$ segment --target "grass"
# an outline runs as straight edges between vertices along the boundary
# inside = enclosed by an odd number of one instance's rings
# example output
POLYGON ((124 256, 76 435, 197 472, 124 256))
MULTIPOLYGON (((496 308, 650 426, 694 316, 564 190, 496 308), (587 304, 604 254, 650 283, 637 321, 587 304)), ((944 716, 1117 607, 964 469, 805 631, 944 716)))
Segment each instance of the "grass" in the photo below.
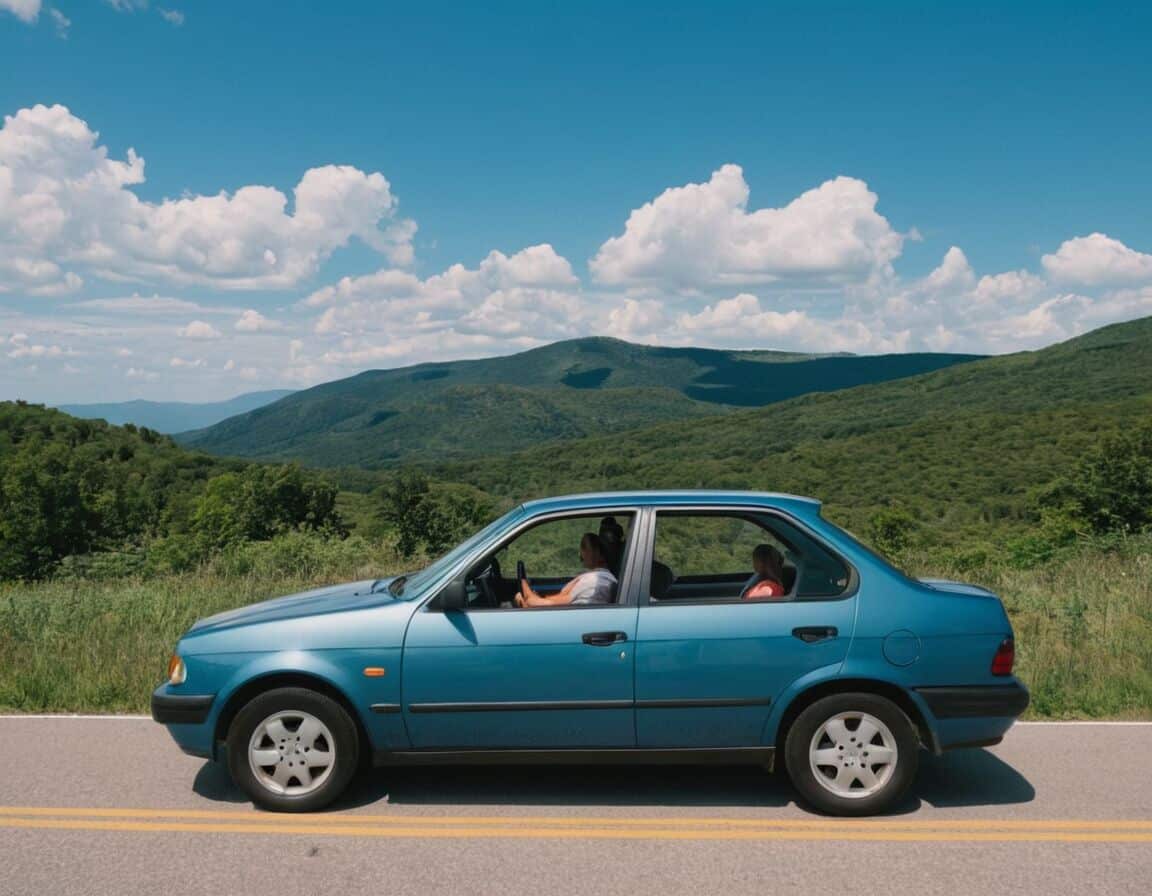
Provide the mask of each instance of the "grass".
MULTIPOLYGON (((180 634, 197 618, 237 606, 331 582, 369 578, 396 572, 402 564, 387 545, 355 538, 331 543, 314 536, 294 535, 227 553, 195 573, 148 579, 0 584, 0 710, 27 712, 148 712, 150 692, 163 677, 167 657, 180 634)), ((906 567, 918 574, 960 579, 986 585, 1002 596, 1018 636, 1017 673, 1032 690, 1031 718, 1152 718, 1152 537, 1125 539, 1105 549, 1086 544, 1034 569, 1017 569, 994 557, 943 558, 925 553, 904 558, 906 567)))

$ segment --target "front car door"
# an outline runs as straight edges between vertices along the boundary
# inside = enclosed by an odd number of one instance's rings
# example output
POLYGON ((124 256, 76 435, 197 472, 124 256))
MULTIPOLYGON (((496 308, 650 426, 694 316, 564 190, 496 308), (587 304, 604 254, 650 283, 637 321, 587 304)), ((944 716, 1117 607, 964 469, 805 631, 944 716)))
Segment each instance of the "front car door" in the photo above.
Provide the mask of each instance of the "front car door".
POLYGON ((819 668, 840 664, 846 657, 856 610, 854 571, 797 521, 764 508, 670 509, 649 512, 645 527, 651 560, 644 571, 636 648, 637 741, 639 747, 761 747, 762 733, 774 700, 795 680, 819 668), (741 591, 753 574, 752 553, 758 544, 772 544, 785 558, 783 598, 761 601, 742 600, 741 591))
POLYGON ((466 609, 444 612, 433 598, 414 614, 405 637, 402 675, 403 711, 413 748, 434 750, 507 749, 634 748, 635 744, 633 677, 637 614, 635 578, 629 566, 636 564, 638 553, 632 544, 636 510, 584 510, 525 520, 515 531, 475 559, 464 573, 469 599, 466 609), (524 563, 533 586, 540 593, 556 592, 579 570, 579 543, 584 532, 596 532, 607 515, 613 515, 624 531, 622 552, 616 556, 618 585, 614 604, 525 609, 512 606, 517 561, 524 563))

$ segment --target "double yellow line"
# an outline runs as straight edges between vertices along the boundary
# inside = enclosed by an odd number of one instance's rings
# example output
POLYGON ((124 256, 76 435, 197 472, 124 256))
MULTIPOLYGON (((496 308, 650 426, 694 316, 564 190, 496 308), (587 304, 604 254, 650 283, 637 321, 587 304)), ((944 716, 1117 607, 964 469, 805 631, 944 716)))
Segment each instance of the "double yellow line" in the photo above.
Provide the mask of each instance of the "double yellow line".
POLYGON ((780 819, 681 817, 423 815, 419 814, 281 814, 235 811, 44 807, 0 807, 0 828, 136 832, 178 832, 390 838, 457 838, 678 840, 878 841, 899 842, 1078 842, 1152 843, 1152 820, 1031 820, 972 819, 910 820, 780 819))

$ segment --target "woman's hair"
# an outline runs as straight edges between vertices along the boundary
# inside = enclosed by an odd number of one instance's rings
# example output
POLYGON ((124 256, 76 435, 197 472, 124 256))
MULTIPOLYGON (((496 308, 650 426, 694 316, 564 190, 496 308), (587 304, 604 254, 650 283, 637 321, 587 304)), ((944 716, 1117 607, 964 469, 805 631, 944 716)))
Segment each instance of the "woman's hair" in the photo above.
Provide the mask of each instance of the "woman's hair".
POLYGON ((758 559, 764 561, 769 567, 771 571, 777 575, 782 574, 784 559, 780 551, 770 544, 763 543, 758 545, 754 548, 753 555, 754 559, 758 559))
POLYGON ((604 543, 598 534, 591 532, 587 532, 583 534, 581 541, 581 547, 583 547, 595 550, 602 559, 607 560, 607 555, 604 543))

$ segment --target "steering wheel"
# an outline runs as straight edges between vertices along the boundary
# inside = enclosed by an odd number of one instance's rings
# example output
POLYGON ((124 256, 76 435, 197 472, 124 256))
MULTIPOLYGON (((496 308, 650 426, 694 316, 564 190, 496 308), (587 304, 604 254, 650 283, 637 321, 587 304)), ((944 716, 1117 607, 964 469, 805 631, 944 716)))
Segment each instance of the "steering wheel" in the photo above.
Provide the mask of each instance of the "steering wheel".
POLYGON ((490 561, 488 567, 478 576, 474 580, 481 593, 482 599, 482 605, 488 608, 497 608, 500 604, 500 598, 494 582, 502 576, 498 560, 494 557, 490 561))
POLYGON ((527 579, 526 568, 523 561, 517 561, 516 578, 517 587, 521 582, 527 579))

